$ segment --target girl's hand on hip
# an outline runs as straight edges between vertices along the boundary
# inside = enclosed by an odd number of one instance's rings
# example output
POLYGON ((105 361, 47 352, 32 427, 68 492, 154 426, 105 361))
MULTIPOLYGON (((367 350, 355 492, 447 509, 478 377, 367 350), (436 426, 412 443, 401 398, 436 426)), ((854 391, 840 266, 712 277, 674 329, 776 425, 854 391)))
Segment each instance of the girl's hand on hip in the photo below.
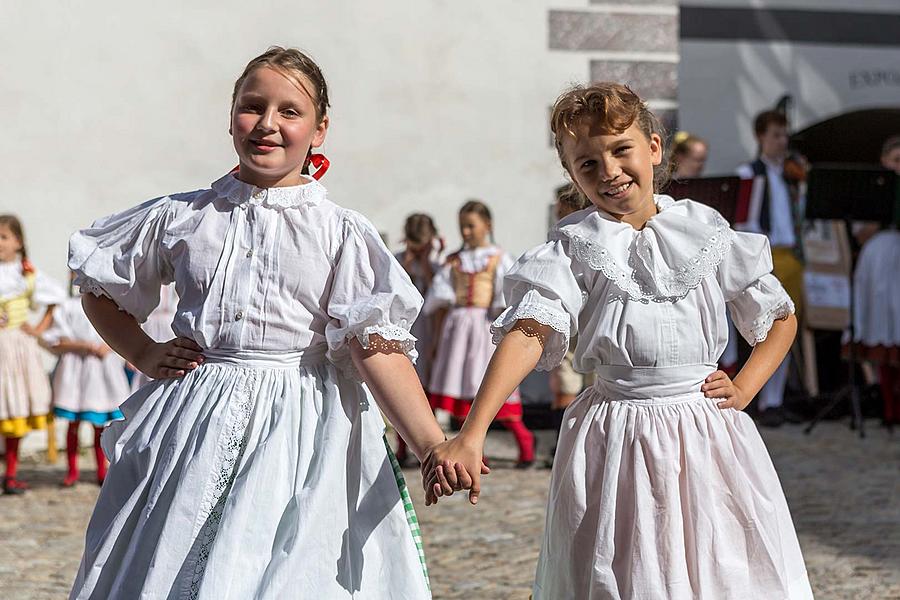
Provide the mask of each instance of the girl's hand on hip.
POLYGON ((189 338, 179 337, 164 343, 153 342, 147 345, 134 362, 134 366, 149 377, 154 379, 177 378, 182 377, 202 364, 205 359, 202 353, 202 348, 189 338))
POLYGON ((732 408, 738 410, 743 410, 749 403, 750 399, 745 397, 745 395, 724 371, 718 370, 708 376, 701 388, 701 390, 707 398, 712 398, 721 399, 717 404, 717 408, 724 409, 732 408))

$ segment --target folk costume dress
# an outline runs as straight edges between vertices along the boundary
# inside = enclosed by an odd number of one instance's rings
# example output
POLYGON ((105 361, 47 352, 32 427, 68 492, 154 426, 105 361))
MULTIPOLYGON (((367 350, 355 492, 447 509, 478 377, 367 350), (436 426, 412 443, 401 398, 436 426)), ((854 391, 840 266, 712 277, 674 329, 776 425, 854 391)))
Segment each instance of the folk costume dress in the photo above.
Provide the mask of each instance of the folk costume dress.
POLYGON ((55 306, 65 299, 65 291, 60 285, 36 270, 25 270, 20 260, 0 263, 0 435, 12 438, 20 438, 33 429, 42 429, 46 427, 47 417, 51 410, 51 389, 49 379, 43 363, 43 353, 35 338, 23 332, 21 328, 28 320, 29 311, 38 307, 55 306))
MULTIPOLYGON (((406 251, 395 252, 395 257, 408 273, 413 283, 422 296, 426 296, 436 274, 440 271, 443 261, 443 256, 438 247, 434 247, 429 253, 425 262, 418 260, 407 261, 406 251)), ((412 326, 410 330, 417 340, 418 358, 416 364, 416 369, 423 386, 427 389, 431 369, 430 352, 433 341, 433 325, 431 316, 421 313, 412 326)))
MULTIPOLYGON (((442 307, 448 310, 443 322, 428 389, 432 407, 447 410, 461 420, 467 416, 494 351, 490 321, 506 307, 503 295, 503 278, 513 263, 513 259, 496 245, 475 248, 465 248, 449 256, 444 266, 435 277, 426 299, 424 313, 431 314, 442 307)), ((520 419, 523 413, 518 388, 508 399, 498 414, 497 420, 520 419)))
POLYGON ((322 184, 311 180, 299 186, 263 189, 241 182, 229 173, 204 190, 163 197, 101 220, 71 238, 69 263, 83 292, 107 296, 142 323, 158 303, 160 285, 174 281, 179 300, 172 329, 204 347, 205 363, 181 379, 156 380, 142 387, 121 406, 126 420, 114 422, 104 433, 103 446, 112 463, 87 530, 84 555, 70 599, 124 599, 147 598, 225 600, 276 598, 417 600, 431 597, 414 512, 395 461, 383 439, 384 424, 371 395, 352 367, 349 344, 354 337, 367 349, 374 334, 413 358, 415 340, 409 331, 423 300, 366 218, 331 203, 322 184))
MULTIPOLYGON (((56 416, 72 421, 86 421, 96 426, 103 426, 114 420, 124 418, 118 407, 131 394, 125 371, 124 359, 111 350, 102 358, 92 355, 84 355, 68 352, 60 357, 53 375, 53 411, 56 416)), ((87 342, 95 345, 104 343, 84 312, 80 297, 67 298, 53 312, 53 325, 44 334, 44 340, 51 345, 66 340, 87 342)))
POLYGON ((524 254, 506 277, 505 290, 510 306, 493 324, 499 339, 520 319, 534 319, 553 328, 537 367, 547 370, 561 363, 572 334, 578 333, 574 367, 583 372, 594 371, 598 378, 566 411, 552 472, 545 531, 534 586, 534 600, 664 600, 755 598, 812 599, 803 559, 781 485, 754 423, 744 412, 719 408, 699 390, 705 378, 713 371, 727 339, 725 311, 729 310, 739 331, 752 345, 765 339, 774 321, 793 313, 793 302, 773 274, 768 240, 762 235, 734 232, 715 210, 695 202, 655 196, 659 212, 639 231, 592 207, 559 222, 548 242, 524 254))

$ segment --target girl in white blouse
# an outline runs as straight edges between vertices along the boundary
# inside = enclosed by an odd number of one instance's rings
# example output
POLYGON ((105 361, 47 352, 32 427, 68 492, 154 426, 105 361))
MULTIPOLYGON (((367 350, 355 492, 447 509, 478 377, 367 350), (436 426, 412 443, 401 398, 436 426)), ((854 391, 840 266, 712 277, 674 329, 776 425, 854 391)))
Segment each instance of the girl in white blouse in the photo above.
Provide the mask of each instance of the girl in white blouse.
POLYGON ((69 263, 84 294, 85 311, 109 345, 152 379, 120 407, 127 420, 112 424, 102 437, 111 466, 88 528, 84 556, 70 598, 198 598, 219 600, 257 598, 361 598, 417 600, 430 597, 420 539, 405 484, 383 438, 383 423, 373 396, 418 457, 445 438, 431 412, 413 366, 415 339, 409 332, 423 300, 366 218, 329 201, 324 187, 307 175, 311 149, 323 143, 328 125, 326 84, 316 63, 298 51, 273 48, 250 62, 234 87, 230 131, 241 165, 207 189, 162 197, 101 220, 72 236, 69 263), (175 340, 154 343, 139 327, 159 301, 160 286, 173 281, 179 298, 173 324, 175 340))
POLYGON ((556 103, 551 124, 561 162, 577 187, 594 205, 560 221, 548 242, 524 254, 504 280, 509 307, 492 325, 502 338, 460 436, 434 450, 424 467, 429 500, 471 486, 470 501, 476 503, 481 484, 477 472, 458 473, 459 468, 479 464, 488 425, 508 394, 532 368, 549 369, 560 363, 572 334, 578 332, 574 368, 597 373, 597 381, 566 410, 552 474, 544 537, 534 585, 534 600, 746 598, 810 599, 812 595, 801 552, 779 480, 752 420, 742 410, 780 363, 797 331, 791 300, 772 274, 771 253, 765 236, 733 232, 717 211, 700 204, 655 194, 654 170, 662 172, 662 143, 655 117, 629 88, 618 84, 601 83, 569 90, 556 103), (733 381, 715 366, 727 340, 726 306, 739 330, 754 347, 752 356, 733 381))

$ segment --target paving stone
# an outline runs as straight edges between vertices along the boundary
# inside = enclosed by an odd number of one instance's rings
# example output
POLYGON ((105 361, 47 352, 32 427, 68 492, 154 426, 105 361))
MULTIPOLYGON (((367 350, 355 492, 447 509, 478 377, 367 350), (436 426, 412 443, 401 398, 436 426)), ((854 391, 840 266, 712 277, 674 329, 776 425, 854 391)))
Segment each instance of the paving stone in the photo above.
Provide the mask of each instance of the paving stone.
MULTIPOLYGON (((762 431, 788 498, 817 600, 900 600, 900 434, 892 437, 870 421, 867 439, 861 440, 841 422, 825 422, 807 437, 798 426, 762 431)), ((491 432, 486 449, 494 472, 485 478, 482 496, 477 507, 471 507, 463 496, 455 495, 432 507, 424 508, 416 469, 406 473, 419 515, 435 600, 496 600, 528 598, 540 543, 550 471, 546 469, 512 470, 516 455, 511 436, 503 431, 491 432)), ((49 466, 35 456, 25 456, 20 473, 34 488, 23 497, 0 496, 0 597, 21 600, 57 600, 65 598, 78 566, 87 522, 97 494, 93 471, 85 471, 77 487, 60 489, 63 465, 49 466)), ((544 453, 552 445, 548 432, 538 432, 544 453)))

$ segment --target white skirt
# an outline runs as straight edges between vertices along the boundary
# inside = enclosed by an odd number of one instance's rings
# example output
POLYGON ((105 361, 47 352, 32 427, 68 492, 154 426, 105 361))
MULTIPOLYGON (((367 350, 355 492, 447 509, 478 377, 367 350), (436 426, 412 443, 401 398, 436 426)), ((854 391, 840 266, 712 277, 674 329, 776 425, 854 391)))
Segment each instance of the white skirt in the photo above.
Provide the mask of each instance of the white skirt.
POLYGON ((583 393, 566 411, 553 468, 545 531, 534 588, 534 600, 727 600, 731 599, 804 600, 813 598, 796 534, 778 477, 753 422, 745 413, 731 409, 722 410, 698 391, 701 380, 716 368, 712 364, 652 369, 605 367, 597 384, 583 393), (665 383, 645 385, 650 378, 665 383))
POLYGON ((0 420, 45 416, 50 413, 51 391, 49 379, 43 365, 42 352, 35 338, 26 334, 19 328, 0 328, 0 420))
POLYGON ((53 377, 53 403, 55 408, 75 413, 114 413, 131 392, 124 369, 124 361, 117 355, 110 351, 103 359, 95 356, 81 356, 74 353, 64 354, 57 364, 53 377))
POLYGON ((865 244, 860 254, 854 277, 854 300, 855 340, 869 346, 900 346, 900 264, 900 230, 887 230, 878 233, 865 244))
POLYGON ((421 600, 430 596, 414 513, 396 464, 383 442, 383 420, 365 387, 344 377, 320 357, 242 352, 231 357, 206 351, 207 363, 180 380, 158 380, 142 388, 121 406, 127 420, 113 423, 103 435, 103 447, 112 464, 87 530, 84 555, 70 599, 132 599, 143 598, 233 600, 280 598, 421 600))

